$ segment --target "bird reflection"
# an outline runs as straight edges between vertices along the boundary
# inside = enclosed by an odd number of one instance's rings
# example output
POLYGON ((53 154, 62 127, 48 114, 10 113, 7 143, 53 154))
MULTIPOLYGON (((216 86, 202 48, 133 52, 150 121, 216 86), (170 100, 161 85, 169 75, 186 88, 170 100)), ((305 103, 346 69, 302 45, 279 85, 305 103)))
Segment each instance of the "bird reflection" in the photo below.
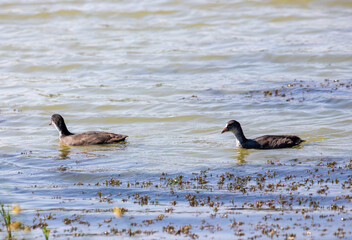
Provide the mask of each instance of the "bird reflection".
POLYGON ((83 154, 87 156, 85 157, 92 156, 96 157, 100 155, 102 151, 110 151, 114 150, 115 151, 120 150, 124 150, 127 148, 126 143, 113 144, 107 145, 93 145, 77 147, 73 149, 73 153, 74 155, 71 154, 72 149, 68 146, 60 142, 59 147, 59 154, 58 159, 62 160, 71 159, 71 157, 75 158, 74 156, 78 154, 83 154))
POLYGON ((235 158, 237 159, 237 163, 241 164, 245 164, 246 163, 245 158, 248 154, 249 156, 249 150, 247 149, 237 147, 236 149, 237 155, 235 158))
POLYGON ((65 145, 60 143, 59 155, 59 159, 63 160, 71 158, 69 156, 69 155, 71 151, 70 152, 70 147, 69 147, 65 145))

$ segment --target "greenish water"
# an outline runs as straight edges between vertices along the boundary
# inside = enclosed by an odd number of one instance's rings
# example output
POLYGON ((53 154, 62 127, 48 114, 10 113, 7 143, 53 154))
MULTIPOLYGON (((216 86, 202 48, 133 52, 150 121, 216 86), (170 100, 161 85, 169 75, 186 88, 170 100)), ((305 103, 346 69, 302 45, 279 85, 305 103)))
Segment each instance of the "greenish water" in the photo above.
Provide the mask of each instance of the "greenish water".
MULTIPOLYGON (((14 236, 30 239, 44 238, 41 228, 34 228, 40 221, 47 223, 52 239, 113 239, 120 235, 125 238, 158 239, 180 238, 269 239, 314 239, 351 238, 351 196, 352 88, 351 72, 352 60, 352 5, 350 1, 152 1, 15 1, 0 2, 0 186, 0 202, 7 204, 17 203, 23 210, 13 218, 31 227, 31 232, 17 231, 14 236), (234 136, 219 133, 230 118, 240 121, 248 138, 267 134, 295 134, 306 140, 302 147, 267 151, 235 149, 234 136), (70 131, 101 130, 129 135, 127 143, 103 146, 67 147, 59 144, 57 130, 48 124, 53 113, 63 114, 70 131), (113 207, 127 208, 122 217, 114 217, 113 207), (106 184, 110 179, 120 180, 122 184, 106 184)), ((0 221, 0 237, 5 237, 5 228, 0 221)))

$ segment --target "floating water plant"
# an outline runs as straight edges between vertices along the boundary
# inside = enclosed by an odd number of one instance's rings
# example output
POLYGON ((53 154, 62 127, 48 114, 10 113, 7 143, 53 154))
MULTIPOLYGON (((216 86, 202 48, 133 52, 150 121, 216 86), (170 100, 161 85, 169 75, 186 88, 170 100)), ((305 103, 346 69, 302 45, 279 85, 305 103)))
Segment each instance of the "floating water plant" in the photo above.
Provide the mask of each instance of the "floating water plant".
POLYGON ((125 208, 114 207, 113 210, 115 216, 119 218, 121 218, 125 212, 129 211, 125 208))

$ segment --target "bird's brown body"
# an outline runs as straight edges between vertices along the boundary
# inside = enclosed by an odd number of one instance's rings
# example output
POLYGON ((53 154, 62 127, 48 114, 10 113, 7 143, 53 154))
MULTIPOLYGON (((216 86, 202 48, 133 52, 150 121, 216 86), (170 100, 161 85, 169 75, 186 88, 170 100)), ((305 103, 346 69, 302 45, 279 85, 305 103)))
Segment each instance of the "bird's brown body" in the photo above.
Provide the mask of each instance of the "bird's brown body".
POLYGON ((100 131, 89 131, 77 134, 71 133, 67 128, 65 124, 64 120, 60 114, 54 114, 51 118, 50 126, 53 123, 59 132, 59 138, 61 142, 67 145, 72 146, 92 145, 101 144, 109 144, 124 141, 128 136, 124 135, 106 132, 100 131))
POLYGON ((123 135, 105 132, 97 131, 89 131, 87 132, 83 132, 83 133, 65 136, 61 136, 60 139, 61 142, 67 145, 73 146, 88 145, 105 144, 109 144, 122 141, 126 139, 128 137, 125 135, 123 135))
POLYGON ((286 148, 295 146, 301 143, 302 141, 299 137, 291 135, 266 135, 253 139, 246 139, 248 140, 241 144, 243 148, 248 148, 265 149, 286 148))

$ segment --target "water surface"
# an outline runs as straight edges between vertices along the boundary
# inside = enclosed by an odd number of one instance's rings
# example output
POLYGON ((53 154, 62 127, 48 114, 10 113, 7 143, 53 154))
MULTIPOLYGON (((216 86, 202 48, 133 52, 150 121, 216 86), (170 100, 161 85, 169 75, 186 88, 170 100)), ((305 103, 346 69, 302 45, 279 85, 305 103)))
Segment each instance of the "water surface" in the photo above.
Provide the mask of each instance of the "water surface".
POLYGON ((77 237, 96 239, 114 238, 118 235, 153 239, 190 237, 209 238, 258 238, 325 239, 351 237, 351 201, 346 196, 351 194, 350 168, 352 133, 351 91, 352 39, 352 6, 350 1, 283 1, 126 1, 15 1, 0 2, 0 81, 0 202, 7 204, 18 203, 23 211, 14 218, 33 228, 29 234, 19 230, 16 235, 31 239, 44 236, 39 228, 33 229, 38 222, 46 222, 53 238, 70 239, 77 237), (265 151, 236 149, 233 135, 219 133, 229 119, 240 121, 248 138, 266 134, 296 134, 307 141, 298 148, 265 151), (53 113, 62 113, 71 131, 102 130, 129 135, 127 143, 105 146, 68 147, 60 145, 56 129, 48 124, 53 113), (113 207, 128 209, 120 219, 113 216, 113 207), (119 180, 121 184, 106 185, 111 178, 119 180), (236 188, 239 178, 244 181, 236 188))

